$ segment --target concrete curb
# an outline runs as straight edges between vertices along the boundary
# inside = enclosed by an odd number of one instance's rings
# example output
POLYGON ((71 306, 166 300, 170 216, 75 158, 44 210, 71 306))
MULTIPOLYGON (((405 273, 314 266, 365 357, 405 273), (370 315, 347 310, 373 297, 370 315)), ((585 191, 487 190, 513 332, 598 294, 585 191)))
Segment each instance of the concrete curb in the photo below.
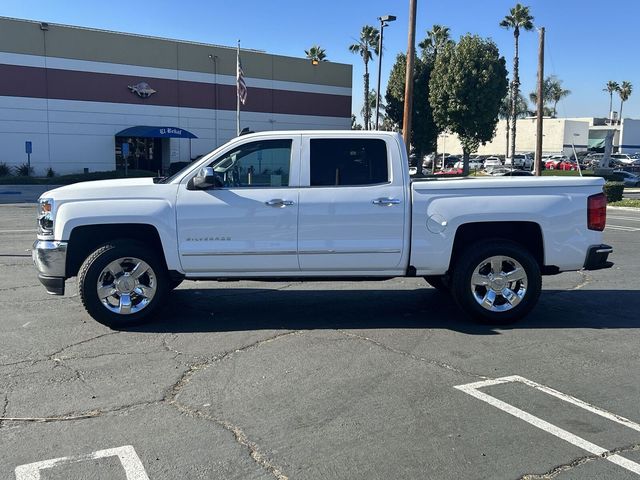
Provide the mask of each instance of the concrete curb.
POLYGON ((631 211, 640 212, 640 207, 629 207, 611 206, 607 206, 608 209, 617 210, 627 211, 631 211))

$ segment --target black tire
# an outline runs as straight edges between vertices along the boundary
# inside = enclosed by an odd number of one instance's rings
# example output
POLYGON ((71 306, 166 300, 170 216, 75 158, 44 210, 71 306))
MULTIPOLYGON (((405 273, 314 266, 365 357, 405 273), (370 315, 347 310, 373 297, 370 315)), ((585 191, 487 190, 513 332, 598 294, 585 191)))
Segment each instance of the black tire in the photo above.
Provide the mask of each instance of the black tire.
MULTIPOLYGON (((456 302, 462 310, 476 320, 490 324, 507 324, 512 323, 526 316, 536 304, 541 291, 541 276, 540 267, 530 252, 518 244, 507 240, 499 239, 481 241, 468 247, 455 263, 451 283, 451 290, 456 302), (484 294, 486 299, 490 290, 499 291, 509 272, 497 275, 502 280, 495 280, 487 286, 478 286, 472 287, 472 276, 477 269, 484 265, 478 272, 487 272, 489 258, 506 257, 504 262, 499 262, 503 267, 500 272, 513 268, 513 261, 519 263, 526 275, 526 279, 506 284, 511 292, 522 293, 519 302, 514 306, 499 292, 495 302, 488 301, 491 306, 482 306, 477 298, 484 294), (502 308, 504 311, 495 311, 502 308)), ((493 268, 489 267, 490 272, 486 275, 493 275, 493 268)), ((485 278, 484 274, 480 277, 485 278)))
MULTIPOLYGON (((131 240, 115 240, 107 243, 99 247, 85 259, 78 273, 78 285, 79 295, 83 305, 91 317, 100 323, 113 328, 117 328, 141 324, 150 319, 163 301, 169 288, 169 279, 164 262, 160 260, 157 254, 139 242, 131 240), (126 314, 116 313, 105 306, 98 295, 97 286, 100 275, 109 264, 117 260, 130 257, 142 260, 149 266, 153 277, 147 275, 146 279, 152 278, 155 291, 150 301, 138 311, 126 314)), ((129 296, 137 309, 135 292, 131 292, 129 296)))
POLYGON ((443 292, 449 293, 450 291, 449 283, 448 278, 443 275, 435 275, 431 276, 425 276, 424 278, 427 282, 430 285, 437 290, 443 292))

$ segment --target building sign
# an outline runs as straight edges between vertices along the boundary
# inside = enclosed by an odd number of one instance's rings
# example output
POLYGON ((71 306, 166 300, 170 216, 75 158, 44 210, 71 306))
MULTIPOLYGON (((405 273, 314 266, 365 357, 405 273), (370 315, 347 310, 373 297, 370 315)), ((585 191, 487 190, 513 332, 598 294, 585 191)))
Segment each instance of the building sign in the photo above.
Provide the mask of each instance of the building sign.
POLYGON ((161 136, 182 137, 183 133, 181 129, 173 128, 169 127, 167 128, 161 128, 160 127, 159 132, 161 136))
POLYGON ((128 87, 131 92, 137 95, 142 98, 147 98, 158 91, 152 89, 150 85, 146 82, 140 82, 135 85, 129 85, 128 87))

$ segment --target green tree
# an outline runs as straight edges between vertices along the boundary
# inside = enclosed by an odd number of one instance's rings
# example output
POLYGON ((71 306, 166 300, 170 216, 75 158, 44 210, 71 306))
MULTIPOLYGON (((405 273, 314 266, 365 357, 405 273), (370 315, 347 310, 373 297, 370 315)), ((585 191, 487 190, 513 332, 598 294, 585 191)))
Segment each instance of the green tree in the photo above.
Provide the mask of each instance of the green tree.
MULTIPOLYGON (((412 145, 419 158, 435 150, 438 130, 433 119, 433 115, 429 100, 429 80, 434 63, 417 55, 414 64, 414 90, 412 110, 412 145)), ((395 129, 403 129, 403 124, 405 81, 406 55, 401 53, 397 55, 395 64, 392 68, 388 82, 385 98, 386 102, 385 110, 388 123, 395 125, 395 129)))
POLYGON ((504 18, 500 23, 500 26, 507 29, 513 29, 515 47, 514 51, 513 74, 513 78, 511 84, 511 97, 512 101, 511 108, 511 156, 515 155, 516 147, 516 102, 513 100, 518 98, 520 84, 519 75, 519 40, 520 30, 529 31, 533 30, 534 26, 533 22, 534 18, 530 13, 529 7, 517 3, 504 18))
POLYGON ((318 45, 313 45, 309 50, 305 50, 306 58, 310 60, 315 65, 321 62, 327 62, 326 55, 326 51, 318 45))
POLYGON ((367 131, 370 124, 371 113, 371 109, 368 104, 369 84, 369 77, 368 64, 371 59, 373 54, 378 54, 379 31, 375 28, 369 25, 364 25, 360 33, 360 39, 355 43, 349 46, 349 51, 355 54, 359 54, 363 59, 365 70, 363 77, 364 81, 364 104, 365 110, 363 115, 365 127, 367 131))
POLYGON ((612 108, 613 94, 618 91, 620 87, 618 83, 614 81, 610 80, 611 81, 608 81, 604 89, 602 90, 608 92, 610 96, 610 100, 609 113, 608 117, 611 121, 612 115, 612 108))
POLYGON ((623 106, 624 102, 628 100, 632 92, 632 86, 631 82, 627 81, 623 81, 618 91, 619 96, 621 101, 620 106, 619 117, 619 123, 623 122, 622 121, 622 116, 623 106))
POLYGON ((442 130, 447 129, 457 135, 462 145, 464 166, 463 173, 468 174, 468 161, 470 153, 477 150, 478 146, 491 140, 494 136, 501 102, 507 93, 508 84, 505 58, 500 56, 497 46, 493 41, 468 34, 461 38, 457 45, 448 45, 438 54, 429 84, 430 89, 429 98, 436 124, 442 130))

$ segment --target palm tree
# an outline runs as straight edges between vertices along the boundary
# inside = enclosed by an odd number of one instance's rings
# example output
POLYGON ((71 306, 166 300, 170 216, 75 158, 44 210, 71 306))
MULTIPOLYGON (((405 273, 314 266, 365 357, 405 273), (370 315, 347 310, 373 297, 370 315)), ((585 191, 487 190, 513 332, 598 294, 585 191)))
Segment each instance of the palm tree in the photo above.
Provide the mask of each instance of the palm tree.
POLYGON ((608 92, 610 96, 609 118, 610 121, 612 118, 612 104, 613 94, 618 91, 620 87, 618 83, 614 81, 610 80, 611 81, 608 81, 604 89, 602 90, 608 92))
MULTIPOLYGON (((499 117, 506 120, 506 157, 508 157, 509 143, 509 129, 511 118, 511 106, 512 104, 510 94, 507 94, 501 102, 499 112, 499 117)), ((523 118, 532 114, 526 101, 523 95, 519 93, 516 103, 516 118, 523 118)))
POLYGON ((627 81, 623 81, 618 91, 621 100, 619 116, 619 123, 623 122, 622 121, 622 115, 623 103, 628 100, 632 92, 632 86, 631 82, 627 81))
POLYGON ((309 50, 305 50, 306 58, 310 60, 314 66, 322 62, 326 62, 326 54, 325 50, 318 45, 313 45, 309 50))
POLYGON ((516 145, 516 99, 518 98, 519 90, 519 40, 520 30, 531 31, 534 27, 533 22, 534 18, 530 13, 529 7, 517 3, 514 7, 510 9, 510 13, 500 22, 500 26, 507 29, 513 29, 514 39, 515 44, 513 70, 513 78, 511 86, 511 116, 512 120, 511 129, 511 156, 515 155, 516 145))
MULTIPOLYGON (((370 110, 375 109, 376 105, 376 93, 375 89, 371 89, 369 93, 367 103, 362 107, 361 114, 364 119, 365 113, 365 108, 369 108, 370 110)), ((379 99, 379 106, 381 110, 384 110, 385 108, 382 97, 380 95, 379 99)), ((370 117, 369 121, 369 125, 365 125, 365 129, 369 130, 374 129, 370 117)))
POLYGON ((365 129, 369 129, 371 114, 371 108, 368 102, 369 98, 369 80, 368 63, 371 59, 373 54, 378 54, 379 31, 375 28, 369 25, 364 25, 360 33, 360 39, 355 43, 349 46, 349 51, 355 54, 359 54, 362 58, 365 66, 364 81, 364 109, 363 116, 365 129))
MULTIPOLYGON (((544 78, 543 87, 543 113, 554 118, 557 116, 557 105, 559 101, 571 94, 571 91, 562 87, 562 80, 559 79, 554 75, 544 78), (553 108, 547 106, 547 103, 553 103, 553 108)), ((534 91, 529 94, 530 101, 535 105, 537 105, 537 91, 534 91)))
POLYGON ((423 50, 423 57, 433 53, 434 61, 437 56, 438 51, 448 44, 453 42, 450 38, 450 28, 442 25, 434 24, 431 30, 428 31, 425 39, 419 43, 419 47, 423 50))

